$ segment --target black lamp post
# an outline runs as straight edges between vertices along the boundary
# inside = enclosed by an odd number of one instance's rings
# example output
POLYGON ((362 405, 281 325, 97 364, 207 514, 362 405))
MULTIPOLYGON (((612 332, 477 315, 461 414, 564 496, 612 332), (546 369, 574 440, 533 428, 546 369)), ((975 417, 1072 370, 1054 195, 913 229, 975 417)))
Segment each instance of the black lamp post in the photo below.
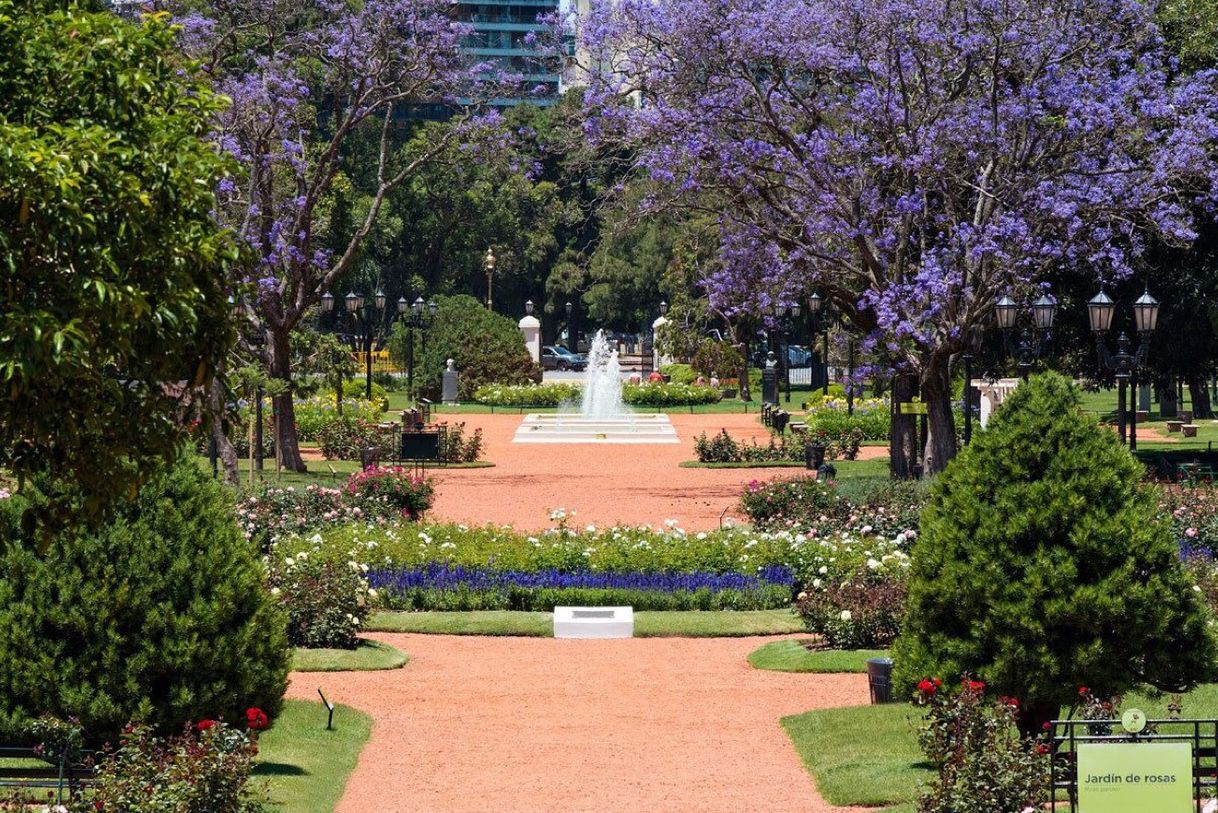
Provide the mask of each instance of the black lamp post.
POLYGON ((801 315, 801 306, 797 303, 787 306, 779 306, 776 312, 779 323, 783 342, 782 351, 782 366, 784 378, 785 399, 788 404, 791 400, 791 386, 789 365, 790 361, 790 336, 801 315))
MULTIPOLYGON (((362 348, 365 364, 365 390, 366 398, 372 400, 372 350, 378 323, 383 323, 386 315, 387 297, 379 288, 372 297, 370 302, 366 302, 364 295, 354 292, 348 293, 343 300, 344 306, 343 310, 353 321, 356 327, 355 345, 362 348), (377 319, 378 313, 381 318, 377 319)), ((322 310, 327 313, 334 312, 335 297, 328 292, 321 297, 322 310)), ((398 316, 403 315, 407 309, 406 301, 403 297, 397 301, 398 316)))
POLYGON ((421 352, 425 352, 425 335, 438 309, 438 305, 434 300, 425 304, 424 300, 420 295, 413 303, 409 303, 404 297, 398 300, 398 310, 400 317, 404 318, 408 328, 407 337, 407 360, 408 394, 413 396, 414 339, 415 330, 419 332, 421 345, 421 352))
POLYGON ((574 324, 574 309, 571 301, 565 302, 565 309, 567 320, 568 343, 569 345, 568 350, 572 353, 578 354, 578 341, 576 335, 574 324))
MULTIPOLYGON (((809 305, 812 321, 812 329, 813 341, 817 332, 822 332, 822 363, 824 367, 824 376, 822 384, 822 395, 827 397, 829 381, 828 369, 829 351, 829 315, 823 299, 818 293, 814 292, 809 298, 809 305)), ((851 396, 848 406, 851 415, 853 411, 852 397, 851 396)), ((851 366, 853 366, 853 345, 851 345, 851 366)))
POLYGON ((1019 305, 1009 295, 1005 295, 994 305, 998 324, 1003 334, 1006 353, 1016 359, 1020 375, 1026 382, 1031 369, 1050 339, 1057 306, 1056 300, 1044 294, 1027 307, 1019 305), (1031 321, 1024 319, 1021 327, 1019 318, 1030 314, 1031 321))
POLYGON ((486 303, 488 311, 493 310, 493 279, 496 263, 496 258, 491 248, 488 248, 484 258, 484 268, 487 278, 487 296, 486 303))
MULTIPOLYGON (((1135 352, 1130 353, 1130 340, 1123 331, 1117 339, 1117 354, 1109 353, 1105 338, 1111 328, 1116 303, 1102 290, 1088 302, 1088 312, 1090 327, 1096 338, 1098 355, 1102 367, 1113 371, 1118 382, 1118 419, 1122 441, 1126 438, 1126 390, 1128 385, 1131 393, 1136 393, 1138 369, 1145 365, 1149 349, 1149 339, 1156 328, 1160 305, 1146 290, 1135 302, 1133 307, 1135 327, 1139 337, 1139 344, 1135 352)), ((1136 430, 1137 410, 1134 402, 1129 428, 1128 442, 1130 450, 1136 450, 1136 430)))

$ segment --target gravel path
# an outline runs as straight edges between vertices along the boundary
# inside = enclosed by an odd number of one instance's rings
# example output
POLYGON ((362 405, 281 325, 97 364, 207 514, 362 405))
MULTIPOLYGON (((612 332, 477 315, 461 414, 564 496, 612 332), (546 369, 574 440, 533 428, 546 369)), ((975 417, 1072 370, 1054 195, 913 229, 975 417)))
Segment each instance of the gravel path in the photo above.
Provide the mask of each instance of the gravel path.
POLYGON ((779 722, 779 717, 816 708, 866 703, 866 681, 863 675, 802 675, 757 671, 744 658, 769 638, 711 639, 637 639, 602 641, 377 634, 376 638, 408 651, 412 659, 406 669, 384 672, 294 675, 289 696, 315 700, 319 684, 333 701, 357 706, 374 716, 373 732, 339 806, 339 813, 814 813, 837 810, 821 800, 779 722))
MULTIPOLYGON (((514 414, 440 415, 441 420, 466 423, 467 435, 482 427, 486 447, 485 458, 496 465, 492 468, 436 471, 437 497, 430 519, 472 524, 510 524, 524 531, 550 528, 549 512, 557 507, 576 511, 574 525, 646 524, 659 525, 666 519, 675 519, 688 531, 717 529, 723 516, 735 516, 738 499, 748 481, 793 477, 808 474, 801 468, 713 469, 680 469, 679 463, 695 459, 694 440, 702 432, 712 435, 724 428, 739 441, 754 437, 760 443, 768 442, 768 431, 759 422, 756 414, 674 414, 669 415, 681 443, 668 445, 512 444, 512 439, 523 418, 514 414)), ((886 457, 886 447, 863 447, 859 458, 886 457)))

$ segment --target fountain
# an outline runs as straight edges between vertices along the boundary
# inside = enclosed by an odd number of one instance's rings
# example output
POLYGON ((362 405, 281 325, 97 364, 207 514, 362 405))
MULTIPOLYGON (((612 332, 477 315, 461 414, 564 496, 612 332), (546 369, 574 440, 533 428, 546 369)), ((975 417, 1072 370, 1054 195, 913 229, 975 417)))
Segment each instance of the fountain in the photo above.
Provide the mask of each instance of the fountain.
POLYGON ((528 414, 514 436, 515 443, 595 443, 638 444, 679 443, 677 435, 667 416, 662 413, 650 414, 634 413, 627 409, 622 398, 622 380, 617 351, 612 348, 603 331, 597 331, 590 349, 579 413, 528 414))

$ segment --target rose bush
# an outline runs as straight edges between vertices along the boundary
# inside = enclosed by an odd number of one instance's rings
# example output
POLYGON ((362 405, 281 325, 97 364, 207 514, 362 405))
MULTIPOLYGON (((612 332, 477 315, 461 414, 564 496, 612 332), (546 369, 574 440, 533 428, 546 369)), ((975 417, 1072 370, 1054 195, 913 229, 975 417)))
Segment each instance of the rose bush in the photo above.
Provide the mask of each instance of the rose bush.
POLYGON ((301 550, 292 555, 268 557, 270 593, 284 606, 288 616, 288 639, 293 646, 311 648, 332 648, 353 649, 359 644, 358 634, 363 626, 369 611, 370 588, 364 575, 369 566, 354 559, 343 561, 301 550))

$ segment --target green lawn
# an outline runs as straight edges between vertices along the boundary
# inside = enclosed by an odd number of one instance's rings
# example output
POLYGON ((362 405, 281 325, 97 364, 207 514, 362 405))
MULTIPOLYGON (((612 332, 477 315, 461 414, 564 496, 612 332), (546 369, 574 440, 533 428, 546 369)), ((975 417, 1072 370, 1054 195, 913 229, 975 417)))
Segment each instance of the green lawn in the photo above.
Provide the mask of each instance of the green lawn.
POLYGON ((372 721, 367 714, 346 706, 336 705, 333 731, 326 730, 327 713, 320 702, 288 700, 273 727, 259 737, 259 754, 253 776, 267 781, 270 797, 277 811, 284 813, 330 813, 334 810, 361 751, 370 736, 372 721))
POLYGON ((887 650, 808 650, 800 640, 792 639, 767 643, 747 656, 749 663, 756 669, 787 672, 824 673, 865 673, 867 659, 888 657, 887 650))
MULTIPOLYGON (((858 478, 881 478, 887 480, 889 475, 889 459, 885 457, 873 459, 850 461, 845 460, 827 461, 837 469, 836 480, 858 478)), ((678 465, 682 468, 709 469, 769 469, 773 468, 794 469, 803 469, 806 465, 801 461, 786 461, 723 463, 704 463, 697 461, 685 461, 678 465)))
MULTIPOLYGON (((835 805, 897 806, 891 812, 912 813, 921 783, 928 781, 930 772, 917 745, 917 729, 921 726, 922 712, 907 703, 813 711, 784 718, 782 724, 826 800, 835 805)), ((1184 696, 1183 718, 1218 719, 1218 684, 1207 684, 1184 696)), ((1170 696, 1135 692, 1124 697, 1122 709, 1139 708, 1151 718, 1166 718, 1170 696)))
POLYGON ((324 648, 318 649, 295 648, 291 664, 293 671, 306 672, 368 671, 397 669, 403 667, 408 661, 408 656, 399 649, 378 641, 365 640, 354 650, 324 648))
MULTIPOLYGON (((801 631, 803 627, 797 616, 789 609, 778 610, 685 612, 643 611, 635 613, 635 637, 724 637, 789 634, 801 631)), ((375 614, 369 621, 368 630, 433 634, 547 637, 552 635, 552 614, 544 612, 480 611, 476 612, 383 612, 375 614)))

